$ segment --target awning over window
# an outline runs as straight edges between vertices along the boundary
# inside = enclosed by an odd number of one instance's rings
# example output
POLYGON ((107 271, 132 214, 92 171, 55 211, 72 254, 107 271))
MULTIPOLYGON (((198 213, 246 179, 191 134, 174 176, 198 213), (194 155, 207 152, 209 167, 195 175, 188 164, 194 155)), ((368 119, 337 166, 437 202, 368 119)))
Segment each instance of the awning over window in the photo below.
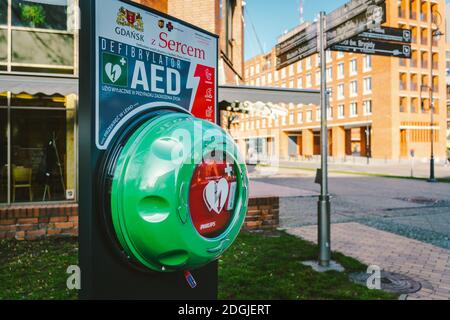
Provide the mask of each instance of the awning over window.
POLYGON ((48 95, 59 94, 63 95, 74 94, 78 94, 78 79, 74 78, 44 77, 20 76, 0 75, 0 92, 4 92, 9 91, 15 93, 20 93, 24 92, 32 94, 42 93, 48 95))
POLYGON ((320 90, 309 90, 297 89, 257 87, 239 86, 229 86, 225 85, 219 87, 219 102, 226 102, 230 103, 239 102, 261 102, 267 104, 271 103, 276 104, 282 103, 287 104, 309 104, 320 105, 320 90))

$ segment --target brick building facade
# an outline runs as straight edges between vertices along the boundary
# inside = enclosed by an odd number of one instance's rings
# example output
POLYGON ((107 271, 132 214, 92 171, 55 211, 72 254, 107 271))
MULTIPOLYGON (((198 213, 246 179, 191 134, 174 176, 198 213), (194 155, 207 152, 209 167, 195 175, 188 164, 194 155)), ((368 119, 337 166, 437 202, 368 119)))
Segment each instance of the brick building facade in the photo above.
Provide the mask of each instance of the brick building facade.
MULTIPOLYGON (((349 53, 327 52, 327 75, 328 87, 332 90, 329 112, 330 155, 336 159, 368 157, 385 161, 407 159, 413 154, 417 158, 425 160, 430 157, 431 133, 433 128, 436 155, 439 161, 446 161, 447 104, 446 81, 445 37, 433 40, 430 54, 430 10, 441 14, 440 30, 444 32, 446 4, 444 0, 387 0, 387 26, 412 29, 412 59, 408 60, 391 57, 371 56, 349 53), (431 126, 429 86, 432 85, 435 111, 434 122, 431 126), (432 77, 429 73, 432 66, 432 77)), ((318 106, 290 104, 286 108, 286 114, 277 118, 264 118, 257 115, 242 115, 235 123, 231 132, 247 157, 278 158, 283 160, 310 158, 320 154, 320 110, 318 106)), ((277 71, 275 47, 269 53, 252 58, 245 63, 245 76, 247 85, 311 89, 318 89, 320 84, 319 61, 316 55, 277 71)))

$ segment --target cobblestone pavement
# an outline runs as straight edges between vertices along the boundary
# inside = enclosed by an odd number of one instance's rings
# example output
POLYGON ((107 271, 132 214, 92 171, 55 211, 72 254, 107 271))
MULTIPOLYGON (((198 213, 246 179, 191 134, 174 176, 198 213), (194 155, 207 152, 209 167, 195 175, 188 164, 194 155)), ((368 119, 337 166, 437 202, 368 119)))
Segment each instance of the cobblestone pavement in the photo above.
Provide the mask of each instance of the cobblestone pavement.
MULTIPOLYGON (((383 270, 407 275, 422 283, 422 289, 418 292, 404 297, 411 300, 423 299, 450 300, 450 251, 428 244, 369 227, 361 224, 352 222, 353 223, 341 223, 332 225, 331 245, 333 250, 355 258, 368 265, 377 265, 383 270)), ((289 228, 288 232, 293 235, 298 236, 312 242, 317 242, 317 226, 306 226, 298 228, 289 228)))
MULTIPOLYGON (((431 184, 421 180, 396 179, 377 177, 370 177, 331 173, 329 182, 332 199, 332 212, 331 217, 332 223, 355 222, 438 246, 443 248, 450 249, 450 184, 446 183, 431 184)), ((288 228, 312 225, 317 224, 317 196, 319 192, 319 186, 314 183, 315 172, 287 169, 280 169, 280 172, 267 174, 259 172, 253 170, 251 175, 253 181, 266 183, 265 187, 271 190, 276 190, 278 186, 305 191, 302 196, 283 196, 280 201, 280 222, 282 227, 288 228)))

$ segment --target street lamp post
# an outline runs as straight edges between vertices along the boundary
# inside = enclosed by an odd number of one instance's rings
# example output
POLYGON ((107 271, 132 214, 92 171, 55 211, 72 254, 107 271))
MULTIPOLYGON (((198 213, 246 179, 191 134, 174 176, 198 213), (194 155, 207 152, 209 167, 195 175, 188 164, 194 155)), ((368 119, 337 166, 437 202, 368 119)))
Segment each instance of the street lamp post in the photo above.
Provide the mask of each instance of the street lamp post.
POLYGON ((331 258, 330 222, 330 196, 328 190, 328 136, 327 115, 328 101, 329 95, 326 86, 326 38, 325 25, 326 17, 325 12, 320 12, 319 19, 319 30, 318 37, 321 72, 321 176, 321 192, 318 204, 318 224, 319 228, 318 233, 319 255, 319 265, 323 267, 329 267, 331 258))
MULTIPOLYGON (((430 176, 428 181, 432 183, 437 182, 435 175, 435 168, 434 145, 434 91, 433 70, 434 66, 433 57, 433 41, 436 37, 437 41, 443 34, 438 27, 433 30, 433 23, 434 15, 433 10, 431 4, 430 5, 430 52, 430 79, 429 83, 430 83, 429 89, 430 117, 430 149, 431 147, 430 154, 431 152, 430 159, 430 176)), ((439 14, 437 11, 436 13, 438 16, 439 14)))

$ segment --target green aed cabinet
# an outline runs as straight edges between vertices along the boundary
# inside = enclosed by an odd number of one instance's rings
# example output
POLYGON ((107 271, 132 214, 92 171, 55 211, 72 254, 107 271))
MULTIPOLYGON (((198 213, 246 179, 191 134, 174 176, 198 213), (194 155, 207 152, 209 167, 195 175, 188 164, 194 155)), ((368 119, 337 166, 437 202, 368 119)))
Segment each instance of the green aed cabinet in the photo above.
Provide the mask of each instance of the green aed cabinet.
POLYGON ((245 165, 232 138, 218 124, 217 84, 218 58, 218 40, 216 36, 177 19, 128 1, 116 0, 89 1, 81 0, 82 26, 80 33, 79 176, 80 186, 79 190, 81 292, 79 297, 86 299, 217 299, 218 259, 234 242, 244 222, 248 201, 248 179, 245 165))

